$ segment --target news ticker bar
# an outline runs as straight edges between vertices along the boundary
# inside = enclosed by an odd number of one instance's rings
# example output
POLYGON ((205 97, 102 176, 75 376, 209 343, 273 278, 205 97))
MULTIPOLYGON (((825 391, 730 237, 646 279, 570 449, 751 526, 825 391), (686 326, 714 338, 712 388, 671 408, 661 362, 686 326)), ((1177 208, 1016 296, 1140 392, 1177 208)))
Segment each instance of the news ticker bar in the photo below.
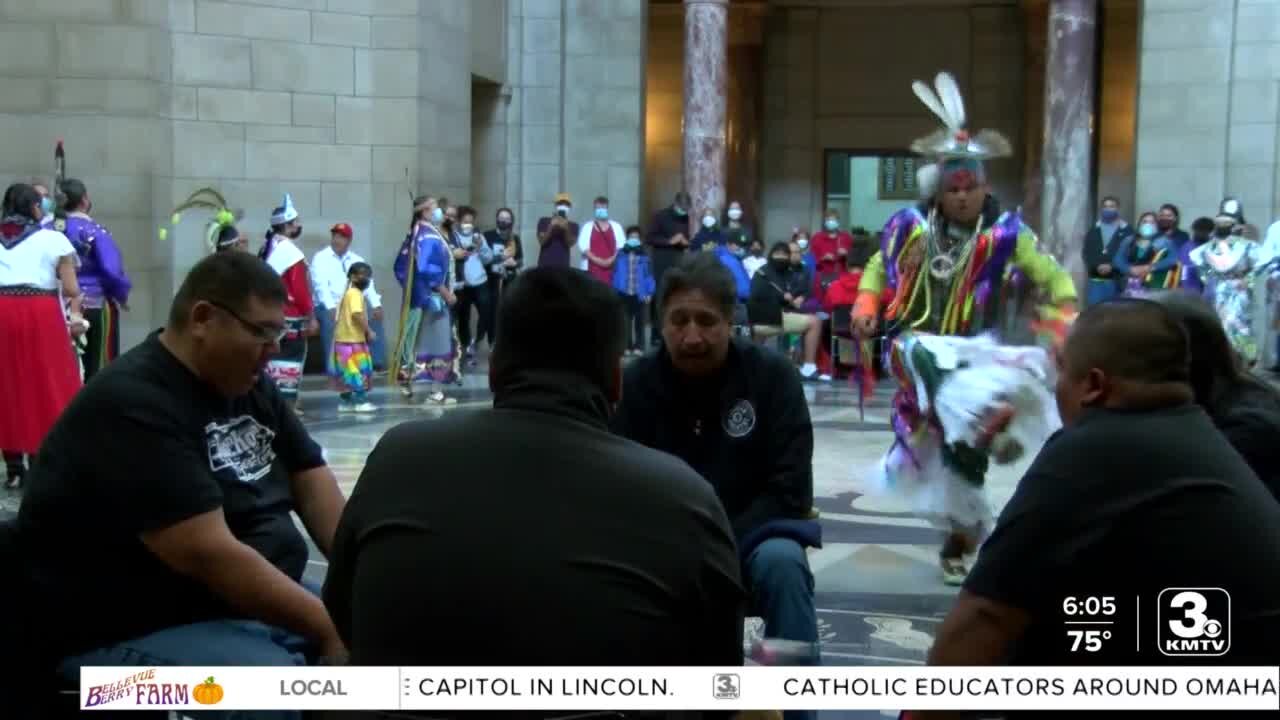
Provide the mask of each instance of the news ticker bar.
POLYGON ((681 667, 82 667, 80 694, 82 709, 373 710, 708 710, 727 709, 788 710, 1280 710, 1280 667, 746 667, 681 667))

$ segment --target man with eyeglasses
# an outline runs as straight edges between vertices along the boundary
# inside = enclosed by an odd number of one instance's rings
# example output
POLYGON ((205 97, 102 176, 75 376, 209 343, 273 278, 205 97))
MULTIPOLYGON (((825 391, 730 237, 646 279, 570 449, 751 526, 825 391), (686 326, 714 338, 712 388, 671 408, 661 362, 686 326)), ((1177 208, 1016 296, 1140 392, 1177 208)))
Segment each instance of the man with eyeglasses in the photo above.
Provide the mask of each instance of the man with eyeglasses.
POLYGON ((301 584, 309 549, 289 513, 296 510, 316 547, 327 556, 345 500, 323 455, 264 370, 285 336, 285 287, 270 266, 248 253, 219 253, 206 257, 187 275, 172 304, 167 326, 103 370, 58 419, 36 460, 18 518, 18 535, 29 572, 20 590, 30 598, 48 668, 74 684, 81 666, 139 665, 299 665, 345 652, 331 619, 315 593, 301 584))

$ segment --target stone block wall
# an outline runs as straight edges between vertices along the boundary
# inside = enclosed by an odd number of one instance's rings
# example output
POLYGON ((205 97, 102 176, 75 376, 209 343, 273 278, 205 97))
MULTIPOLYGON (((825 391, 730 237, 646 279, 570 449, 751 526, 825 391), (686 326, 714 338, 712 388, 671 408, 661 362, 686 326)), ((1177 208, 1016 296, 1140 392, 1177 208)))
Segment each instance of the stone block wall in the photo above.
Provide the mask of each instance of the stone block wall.
POLYGON ((17 0, 0 1, 0 129, 11 141, 0 147, 0 181, 50 176, 54 139, 66 138, 69 173, 88 183, 97 217, 110 227, 121 244, 136 290, 123 326, 126 347, 162 323, 174 291, 188 269, 204 255, 203 230, 208 217, 191 211, 163 242, 156 232, 175 205, 199 187, 214 187, 246 215, 241 228, 258 247, 271 209, 289 191, 303 217, 303 247, 309 256, 326 244, 330 225, 345 220, 355 228, 355 249, 371 261, 393 325, 401 298, 390 270, 410 216, 412 195, 428 193, 479 206, 484 227, 501 204, 515 208, 531 264, 537 258, 534 224, 560 189, 572 191, 584 218, 594 195, 609 194, 620 221, 638 220, 642 147, 642 66, 646 0, 17 0))
POLYGON ((142 338, 154 323, 154 305, 167 305, 168 297, 157 297, 153 287, 165 275, 166 257, 154 252, 155 218, 151 208, 155 177, 172 165, 172 141, 163 114, 169 109, 171 65, 168 31, 173 11, 167 0, 128 0, 121 2, 70 0, 54 2, 8 0, 0 4, 0 131, 7 140, 0 144, 0 182, 52 180, 54 143, 59 137, 66 140, 68 174, 86 182, 98 218, 110 227, 125 256, 136 287, 121 325, 126 341, 142 338))
POLYGON ((610 197, 611 217, 625 225, 639 221, 643 161, 645 20, 648 4, 646 0, 509 0, 508 71, 505 126, 507 131, 506 189, 523 238, 528 263, 537 255, 536 220, 551 213, 556 192, 568 192, 573 196, 575 220, 584 221, 590 217, 592 199, 599 194, 610 197))
POLYGON ((1138 110, 1137 155, 1137 205, 1142 208, 1154 208, 1167 201, 1180 205, 1185 226, 1197 216, 1213 214, 1225 193, 1242 199, 1247 219, 1265 228, 1280 213, 1280 166, 1277 162, 1280 128, 1280 0, 1240 0, 1231 4, 1206 0, 1146 0, 1141 11, 1142 34, 1138 110))

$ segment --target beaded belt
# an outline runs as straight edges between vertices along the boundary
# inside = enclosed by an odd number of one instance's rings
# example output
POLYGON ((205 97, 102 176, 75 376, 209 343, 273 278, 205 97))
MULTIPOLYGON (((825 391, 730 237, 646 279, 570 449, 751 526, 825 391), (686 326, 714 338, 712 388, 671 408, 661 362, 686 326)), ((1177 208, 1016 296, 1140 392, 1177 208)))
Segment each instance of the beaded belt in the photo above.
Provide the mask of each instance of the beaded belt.
POLYGON ((57 290, 39 288, 31 286, 18 285, 16 286, 0 286, 0 296, 50 296, 57 297, 59 294, 57 290))

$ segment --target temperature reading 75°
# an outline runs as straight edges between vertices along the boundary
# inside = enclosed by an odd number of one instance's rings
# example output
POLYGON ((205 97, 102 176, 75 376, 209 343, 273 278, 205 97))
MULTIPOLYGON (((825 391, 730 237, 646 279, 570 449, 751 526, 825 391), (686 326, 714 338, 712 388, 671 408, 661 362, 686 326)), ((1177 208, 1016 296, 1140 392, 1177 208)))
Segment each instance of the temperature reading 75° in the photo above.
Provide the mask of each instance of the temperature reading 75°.
POLYGON ((1087 629, 1089 630, 1068 630, 1067 634, 1072 639, 1071 652, 1078 652, 1082 649, 1087 652, 1097 652, 1101 650, 1103 642, 1113 637, 1110 630, 1087 629))

